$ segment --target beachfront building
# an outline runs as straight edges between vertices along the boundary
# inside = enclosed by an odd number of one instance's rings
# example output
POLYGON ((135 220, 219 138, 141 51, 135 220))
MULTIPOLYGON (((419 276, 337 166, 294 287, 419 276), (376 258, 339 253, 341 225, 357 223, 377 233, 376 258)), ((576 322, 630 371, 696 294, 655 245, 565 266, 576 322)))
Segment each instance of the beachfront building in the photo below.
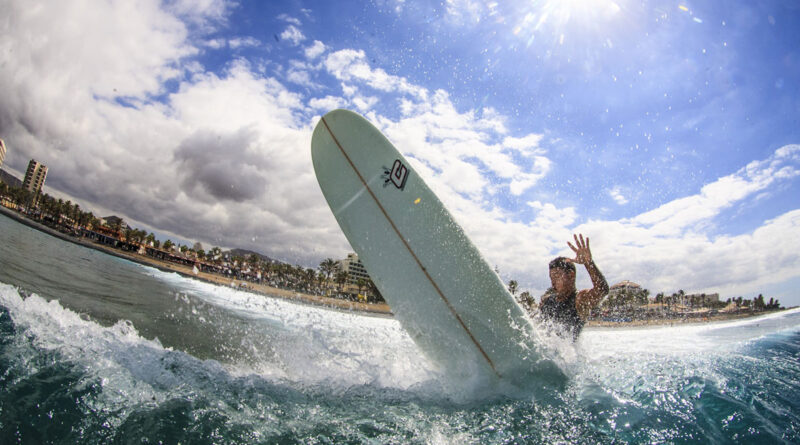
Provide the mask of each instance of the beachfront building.
POLYGON ((32 158, 29 162, 25 177, 23 181, 23 187, 29 191, 34 197, 34 203, 38 204, 38 200, 47 175, 48 167, 33 159, 32 158))
MULTIPOLYGON (((343 291, 347 293, 357 294, 359 291, 358 282, 359 278, 365 282, 369 282, 370 278, 366 269, 356 253, 349 253, 346 258, 338 261, 337 266, 338 271, 348 273, 348 278, 343 291)), ((361 292, 364 292, 365 288, 362 286, 361 292)))
POLYGON ((2 167, 7 151, 6 146, 3 140, 1 138, 0 141, 0 167, 2 167))
POLYGON ((628 280, 624 280, 611 286, 607 297, 603 301, 603 305, 608 307, 633 306, 647 305, 649 292, 647 289, 643 289, 639 284, 628 280))

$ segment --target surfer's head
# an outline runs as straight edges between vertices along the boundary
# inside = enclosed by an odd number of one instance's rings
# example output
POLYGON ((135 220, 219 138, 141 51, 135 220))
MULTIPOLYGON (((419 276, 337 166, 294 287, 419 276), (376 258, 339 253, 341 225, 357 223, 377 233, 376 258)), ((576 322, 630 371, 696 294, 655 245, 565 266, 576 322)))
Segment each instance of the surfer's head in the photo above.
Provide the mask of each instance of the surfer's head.
POLYGON ((565 257, 557 257, 549 263, 549 269, 552 286, 559 294, 571 292, 575 289, 576 268, 575 267, 571 260, 565 257))

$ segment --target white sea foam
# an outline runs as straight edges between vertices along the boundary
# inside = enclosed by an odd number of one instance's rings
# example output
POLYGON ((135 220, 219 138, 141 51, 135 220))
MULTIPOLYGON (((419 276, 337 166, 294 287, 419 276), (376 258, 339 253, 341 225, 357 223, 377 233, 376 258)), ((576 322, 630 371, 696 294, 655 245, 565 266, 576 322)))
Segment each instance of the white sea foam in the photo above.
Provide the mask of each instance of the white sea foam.
MULTIPOLYGON (((211 284, 148 268, 152 276, 192 292, 202 300, 250 318, 273 321, 285 329, 279 354, 288 366, 287 374, 310 383, 340 378, 333 375, 347 374, 346 385, 371 384, 404 389, 434 381, 446 381, 421 354, 398 322, 389 319, 335 311, 291 302, 277 298, 267 298, 227 287, 211 284), (299 338, 291 334, 303 333, 299 338)), ((800 322, 800 308, 753 318, 713 323, 626 328, 604 328, 586 329, 577 344, 537 329, 535 341, 548 343, 552 358, 570 377, 591 370, 610 361, 619 363, 620 358, 649 357, 654 362, 704 354, 731 352, 750 341, 784 329, 796 329, 800 322)))
MULTIPOLYGON (((248 347, 268 349, 273 353, 257 355, 264 358, 257 362, 221 364, 212 360, 200 361, 184 353, 164 348, 158 339, 144 339, 132 324, 124 321, 105 327, 52 301, 33 295, 23 298, 16 288, 0 283, 0 305, 5 307, 16 325, 27 332, 37 348, 54 351, 90 370, 104 386, 110 387, 106 409, 135 401, 161 400, 196 380, 217 379, 227 380, 253 377, 295 388, 318 388, 335 393, 361 387, 406 391, 427 398, 468 399, 480 389, 468 385, 456 387, 427 360, 396 320, 336 311, 260 296, 223 286, 218 286, 167 273, 150 271, 153 275, 174 285, 193 308, 209 304, 252 321, 256 330, 248 347)), ((635 329, 587 329, 575 349, 565 344, 561 349, 573 351, 574 356, 564 362, 579 387, 601 381, 606 388, 624 394, 633 374, 656 374, 662 369, 679 376, 689 366, 710 366, 705 357, 726 354, 763 335, 787 329, 798 329, 800 311, 794 310, 762 317, 721 323, 635 329)))
MULTIPOLYGON (((393 319, 366 317, 261 297, 229 288, 193 282, 186 290, 192 290, 192 297, 264 320, 265 346, 275 352, 269 359, 256 363, 222 365, 212 360, 201 362, 186 354, 163 347, 158 339, 150 340, 141 337, 131 322, 121 321, 110 327, 105 327, 61 306, 56 300, 48 301, 34 294, 24 298, 14 286, 0 284, 0 304, 6 308, 15 324, 29 333, 37 348, 52 350, 95 371, 102 382, 112 383, 123 393, 139 394, 142 401, 156 396, 153 387, 165 389, 186 384, 170 367, 179 362, 196 361, 191 365, 186 363, 187 369, 196 369, 198 365, 203 372, 224 373, 226 379, 253 376, 297 388, 323 387, 329 392, 344 392, 349 388, 362 386, 411 391, 427 397, 433 395, 454 396, 442 391, 453 391, 444 378, 419 352, 411 340, 393 319)), ((456 388, 461 393, 469 388, 456 388)))

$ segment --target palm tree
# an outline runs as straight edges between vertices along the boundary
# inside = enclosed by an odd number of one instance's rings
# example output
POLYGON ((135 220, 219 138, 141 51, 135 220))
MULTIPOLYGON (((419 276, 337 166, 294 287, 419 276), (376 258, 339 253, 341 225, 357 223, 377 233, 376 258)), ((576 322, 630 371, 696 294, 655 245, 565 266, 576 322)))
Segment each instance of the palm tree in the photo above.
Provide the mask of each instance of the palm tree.
POLYGON ((209 254, 212 258, 213 261, 218 264, 221 263, 222 258, 221 257, 221 249, 218 247, 213 247, 210 252, 209 254))
POLYGON ((517 281, 513 280, 510 280, 508 284, 508 289, 512 296, 515 296, 518 289, 518 285, 517 281))
POLYGON ((53 218, 55 222, 55 224, 60 224, 60 220, 63 213, 64 205, 64 200, 59 198, 56 203, 55 201, 54 204, 54 213, 53 218))
POLYGON ((316 280, 317 276, 316 271, 312 268, 307 268, 305 272, 305 283, 304 283, 307 290, 310 289, 313 284, 316 280))
POLYGON ((362 289, 364 289, 367 285, 367 280, 366 280, 362 278, 358 278, 356 281, 356 284, 358 288, 358 294, 361 294, 362 289))
POLYGON ((118 234, 121 228, 122 224, 122 220, 120 219, 116 220, 115 221, 115 222, 111 224, 110 228, 116 233, 118 234))
POLYGON ((62 214, 68 218, 72 218, 71 217, 73 206, 72 202, 68 199, 63 205, 62 214))
POLYGON ((255 267, 258 263, 260 259, 258 255, 254 253, 248 257, 248 262, 252 269, 255 269, 255 267))
POLYGON ((384 299, 374 282, 371 279, 367 281, 367 285, 368 293, 372 296, 371 300, 374 302, 384 302, 384 299))
POLYGON ((337 266, 337 262, 331 258, 327 258, 320 263, 319 268, 324 275, 327 281, 330 277, 336 270, 337 266))
POLYGON ((174 245, 174 243, 169 239, 165 241, 163 245, 164 250, 169 251, 174 245))
POLYGON ((531 296, 529 291, 523 291, 517 300, 519 302, 523 305, 524 308, 530 311, 535 307, 535 301, 531 296))
POLYGON ((340 285, 339 286, 339 291, 343 293, 343 288, 344 284, 348 281, 349 277, 349 273, 345 271, 341 271, 336 274, 335 278, 335 282, 340 285))
POLYGON ((73 227, 77 224, 81 213, 79 204, 75 203, 72 209, 72 213, 73 227))

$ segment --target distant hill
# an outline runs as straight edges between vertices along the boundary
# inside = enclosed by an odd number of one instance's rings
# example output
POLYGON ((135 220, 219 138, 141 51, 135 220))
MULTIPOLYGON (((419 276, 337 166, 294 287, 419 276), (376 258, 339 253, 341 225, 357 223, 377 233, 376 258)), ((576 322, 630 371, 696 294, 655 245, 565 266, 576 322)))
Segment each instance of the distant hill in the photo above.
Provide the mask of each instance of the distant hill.
POLYGON ((5 183, 11 187, 22 187, 23 181, 20 180, 13 175, 3 170, 0 170, 0 181, 5 183))
POLYGON ((231 249, 229 252, 231 256, 239 256, 247 258, 254 254, 259 257, 262 261, 267 262, 276 262, 276 261, 265 255, 253 251, 242 249, 231 249))

